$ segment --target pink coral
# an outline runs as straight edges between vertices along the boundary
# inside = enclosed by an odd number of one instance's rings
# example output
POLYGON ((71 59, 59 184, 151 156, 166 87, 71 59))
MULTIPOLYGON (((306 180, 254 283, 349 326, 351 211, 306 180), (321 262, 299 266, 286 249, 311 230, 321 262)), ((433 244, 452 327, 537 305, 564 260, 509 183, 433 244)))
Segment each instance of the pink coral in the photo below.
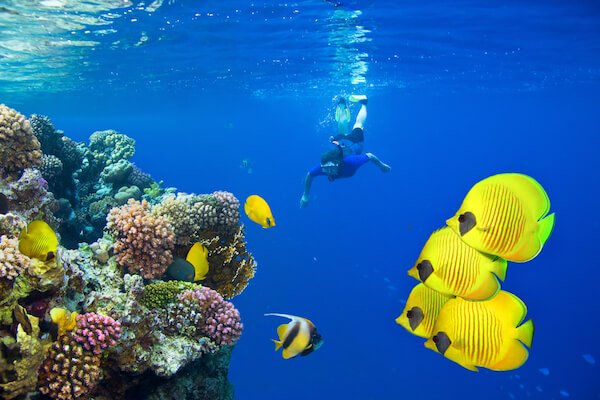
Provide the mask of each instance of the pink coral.
POLYGON ((144 200, 140 202, 130 199, 126 205, 111 209, 107 219, 107 228, 116 240, 114 248, 116 259, 119 264, 126 266, 133 272, 139 271, 144 278, 149 279, 160 277, 173 260, 172 251, 174 247, 175 237, 173 230, 168 220, 164 217, 151 214, 150 206, 148 202, 144 200))
POLYGON ((186 291, 179 295, 178 300, 193 309, 195 304, 199 306, 203 317, 203 322, 200 328, 201 333, 207 336, 218 345, 229 345, 235 343, 241 335, 243 327, 239 312, 232 303, 227 301, 217 292, 207 287, 202 287, 198 289, 186 291))
POLYGON ((29 266, 30 259, 26 256, 20 253, 18 249, 18 240, 15 238, 10 238, 3 234, 0 238, 0 278, 4 278, 12 281, 15 278, 29 266))
POLYGON ((117 341, 120 337, 121 333, 121 323, 110 317, 90 312, 77 316, 77 324, 73 336, 76 342, 81 344, 86 350, 91 351, 98 356, 104 349, 115 346, 117 341))
POLYGON ((14 178, 18 178, 25 168, 40 166, 42 161, 42 154, 40 144, 33 132, 30 122, 21 114, 0 103, 0 176, 14 178))

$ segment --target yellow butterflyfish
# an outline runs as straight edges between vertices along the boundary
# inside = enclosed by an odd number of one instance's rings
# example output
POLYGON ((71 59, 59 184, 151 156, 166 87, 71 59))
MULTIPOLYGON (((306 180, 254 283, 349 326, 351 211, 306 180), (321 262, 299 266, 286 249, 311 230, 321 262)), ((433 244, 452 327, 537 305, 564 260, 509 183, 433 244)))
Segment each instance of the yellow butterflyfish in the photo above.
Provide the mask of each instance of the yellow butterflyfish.
POLYGON ((430 236, 414 266, 408 271, 409 275, 422 282, 430 288, 442 293, 474 300, 483 300, 491 298, 500 290, 500 284, 498 278, 503 281, 506 274, 507 263, 505 259, 481 253, 463 242, 457 234, 447 226, 436 231, 430 236))
POLYGON ((29 223, 21 232, 19 236, 19 251, 23 254, 31 258, 35 258, 42 261, 52 260, 56 255, 58 244, 58 238, 50 226, 45 222, 41 220, 37 220, 29 223))
POLYGON ((542 186, 534 179, 526 175, 515 173, 506 173, 492 176, 480 181, 469 191, 456 215, 445 222, 470 246, 480 251, 516 262, 525 262, 537 256, 553 230, 555 218, 554 213, 547 215, 551 206, 548 196, 542 186))
POLYGON ((58 328, 58 336, 61 336, 67 332, 72 331, 76 326, 76 318, 78 314, 77 312, 71 312, 64 308, 60 307, 55 307, 50 310, 50 315, 52 322, 56 324, 58 328))
POLYGON ((510 370, 518 368, 525 363, 529 354, 527 347, 531 347, 534 329, 533 322, 530 320, 520 325, 524 319, 527 312, 527 307, 517 296, 505 291, 501 291, 491 299, 483 301, 470 301, 458 297, 448 301, 440 311, 434 327, 434 335, 425 343, 425 347, 440 353, 449 359, 472 371, 478 371, 477 366, 499 371, 510 370))
POLYGON ((396 318, 395 322, 402 326, 408 331, 413 334, 427 339, 432 336, 435 322, 440 311, 446 302, 454 297, 440 293, 419 282, 412 290, 406 302, 405 307, 401 315, 396 318))
POLYGON ((260 225, 264 228, 269 228, 275 226, 275 221, 273 217, 272 213, 268 204, 263 198, 257 195, 250 195, 246 200, 244 206, 244 210, 247 216, 253 221, 260 225))
POLYGON ((208 255, 208 250, 205 246, 198 242, 196 242, 191 248, 187 254, 186 261, 190 263, 194 268, 194 276, 193 281, 200 281, 205 279, 207 274, 209 270, 208 255))
POLYGON ((316 350, 322 345, 323 341, 321 336, 312 322, 305 318, 287 314, 269 313, 264 316, 277 316, 290 319, 289 323, 280 325, 277 330, 278 336, 278 340, 272 339, 275 344, 275 352, 283 347, 282 354, 283 358, 288 359, 298 356, 305 356, 316 350))

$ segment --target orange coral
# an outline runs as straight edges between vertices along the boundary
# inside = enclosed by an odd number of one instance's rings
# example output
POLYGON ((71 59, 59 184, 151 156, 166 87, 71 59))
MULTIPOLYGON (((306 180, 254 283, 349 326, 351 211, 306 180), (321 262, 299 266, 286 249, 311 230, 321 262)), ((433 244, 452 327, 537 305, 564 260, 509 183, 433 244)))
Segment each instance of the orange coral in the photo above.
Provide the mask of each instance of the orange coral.
POLYGON ((118 263, 129 268, 131 272, 139 272, 146 280, 162 276, 173 258, 172 251, 174 247, 175 237, 173 230, 168 220, 161 216, 152 215, 149 203, 145 199, 141 202, 130 199, 126 205, 119 207, 112 208, 107 218, 107 228, 115 240, 114 252, 118 263))

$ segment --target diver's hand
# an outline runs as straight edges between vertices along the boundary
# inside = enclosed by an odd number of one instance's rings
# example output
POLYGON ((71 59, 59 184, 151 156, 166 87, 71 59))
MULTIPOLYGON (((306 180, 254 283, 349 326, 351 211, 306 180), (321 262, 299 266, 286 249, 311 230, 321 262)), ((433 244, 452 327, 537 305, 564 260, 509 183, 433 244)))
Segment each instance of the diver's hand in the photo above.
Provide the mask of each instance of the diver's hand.
POLYGON ((300 204, 300 208, 303 208, 307 206, 309 201, 309 200, 308 196, 304 195, 301 197, 300 204))
POLYGON ((333 143, 334 139, 334 136, 330 136, 329 139, 330 143, 333 143))

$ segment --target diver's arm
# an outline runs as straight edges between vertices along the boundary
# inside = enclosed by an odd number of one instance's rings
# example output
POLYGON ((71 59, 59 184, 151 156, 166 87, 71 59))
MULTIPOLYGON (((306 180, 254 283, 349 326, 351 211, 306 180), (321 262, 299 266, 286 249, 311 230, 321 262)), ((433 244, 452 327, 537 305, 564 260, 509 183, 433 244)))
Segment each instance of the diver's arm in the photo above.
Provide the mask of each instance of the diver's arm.
POLYGON ((384 163, 376 156, 372 153, 369 152, 364 154, 369 158, 369 160, 379 167, 382 172, 388 172, 392 169, 391 168, 390 166, 384 163))
POLYGON ((312 183, 312 177, 309 171, 306 176, 304 186, 304 190, 303 194, 301 198, 300 205, 301 208, 306 206, 308 204, 309 200, 309 194, 312 183))

